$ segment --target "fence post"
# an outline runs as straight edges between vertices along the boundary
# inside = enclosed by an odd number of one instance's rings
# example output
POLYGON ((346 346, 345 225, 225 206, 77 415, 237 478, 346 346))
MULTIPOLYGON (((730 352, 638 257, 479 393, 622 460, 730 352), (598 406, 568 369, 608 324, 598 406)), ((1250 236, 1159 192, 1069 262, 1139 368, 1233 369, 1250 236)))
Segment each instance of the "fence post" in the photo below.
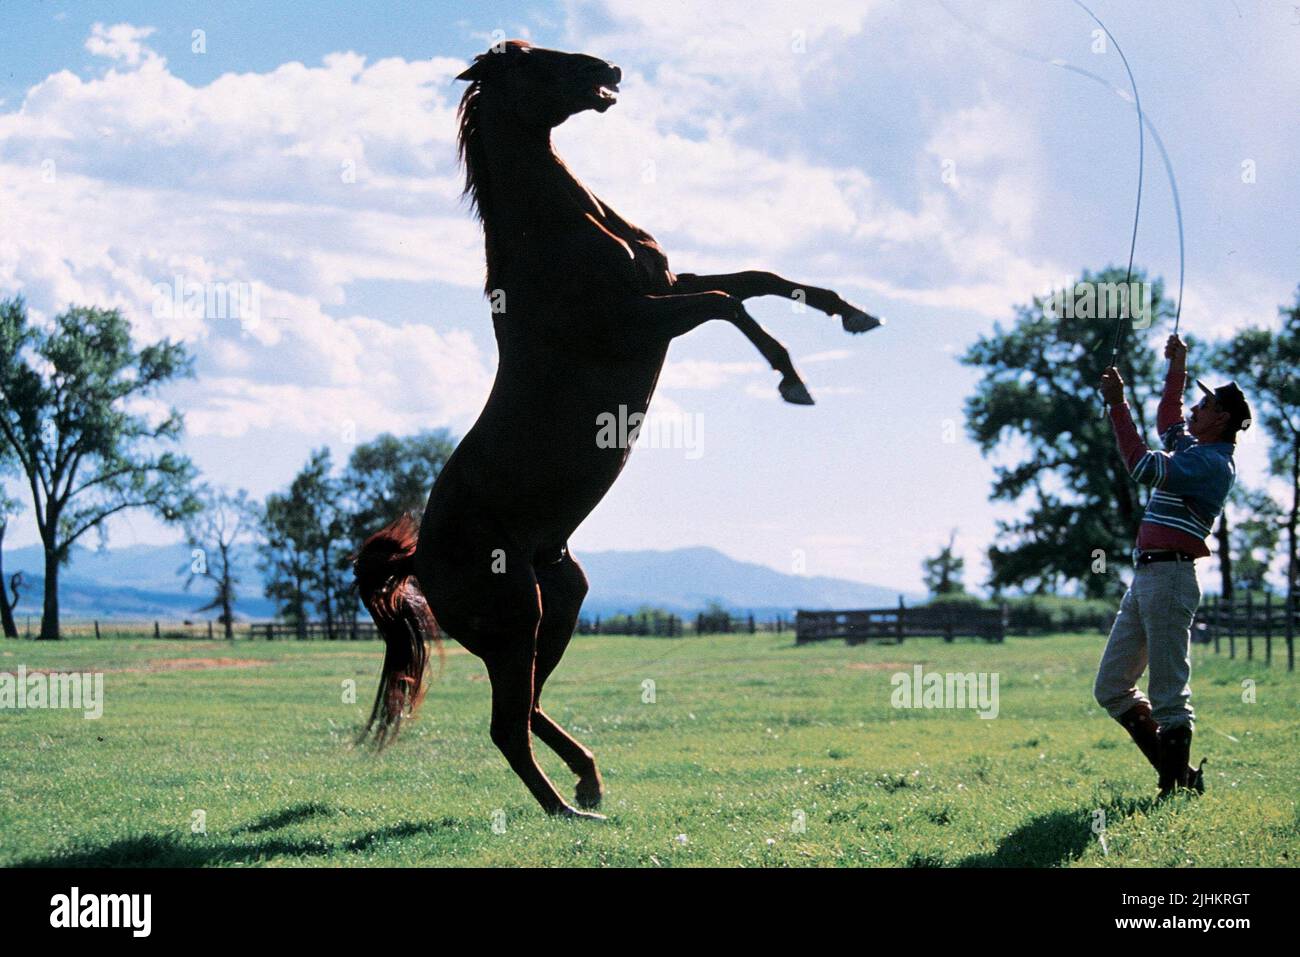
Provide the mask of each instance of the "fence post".
POLYGON ((1253 660, 1253 593, 1248 590, 1246 596, 1246 621, 1247 643, 1247 661, 1253 660))
POLYGON ((98 620, 94 620, 94 628, 95 636, 96 640, 101 640, 100 626, 98 620))
POLYGON ((1294 587, 1289 583, 1286 608, 1286 635, 1288 666, 1288 671, 1294 671, 1294 653, 1293 644, 1295 616, 1294 593, 1294 587))
POLYGON ((211 641, 214 637, 214 629, 212 620, 208 620, 207 625, 208 639, 211 641))
POLYGON ((266 624, 266 640, 270 641, 274 640, 274 625, 271 621, 266 624))
POLYGON ((905 636, 905 604, 903 596, 899 594, 896 632, 898 644, 903 643, 905 636))
POLYGON ((157 619, 154 623, 154 636, 156 640, 161 638, 159 621, 158 623, 157 619))
POLYGON ((1216 655, 1220 653, 1219 620, 1219 603, 1220 597, 1216 594, 1213 598, 1210 614, 1210 628, 1216 655))
POLYGON ((1235 660, 1236 618, 1236 609, 1237 601, 1235 597, 1227 600, 1228 610, 1228 620, 1229 624, 1228 628, 1229 644, 1230 649, 1229 654, 1230 659, 1235 660))
POLYGON ((1273 610, 1272 591, 1268 589, 1265 593, 1265 658, 1266 664, 1271 666, 1273 619, 1272 621, 1273 610))

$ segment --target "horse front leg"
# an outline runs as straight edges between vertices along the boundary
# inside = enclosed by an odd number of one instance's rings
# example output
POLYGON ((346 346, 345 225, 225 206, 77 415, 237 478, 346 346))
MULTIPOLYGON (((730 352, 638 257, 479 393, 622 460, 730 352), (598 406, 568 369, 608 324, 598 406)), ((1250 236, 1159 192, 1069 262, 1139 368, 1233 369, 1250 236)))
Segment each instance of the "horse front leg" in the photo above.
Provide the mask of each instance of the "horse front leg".
POLYGON ((661 295, 639 297, 631 305, 634 321, 623 334, 633 337, 659 340, 675 338, 710 320, 725 320, 737 327, 782 377, 778 389, 783 399, 793 404, 810 405, 814 403, 785 346, 768 333, 744 308, 740 298, 718 290, 708 290, 696 293, 661 295))
POLYGON ((787 348, 768 333, 742 308, 738 317, 732 321, 756 347, 775 371, 781 373, 782 377, 778 387, 779 393, 785 401, 799 405, 813 405, 814 401, 805 384, 795 369, 787 348))
POLYGON ((844 330, 855 334, 865 332, 884 324, 884 320, 875 317, 829 290, 794 282, 772 272, 752 270, 735 273, 700 275, 686 273, 677 275, 675 289, 685 294, 715 290, 726 293, 742 300, 759 296, 772 295, 805 302, 810 306, 829 315, 840 317, 844 330))

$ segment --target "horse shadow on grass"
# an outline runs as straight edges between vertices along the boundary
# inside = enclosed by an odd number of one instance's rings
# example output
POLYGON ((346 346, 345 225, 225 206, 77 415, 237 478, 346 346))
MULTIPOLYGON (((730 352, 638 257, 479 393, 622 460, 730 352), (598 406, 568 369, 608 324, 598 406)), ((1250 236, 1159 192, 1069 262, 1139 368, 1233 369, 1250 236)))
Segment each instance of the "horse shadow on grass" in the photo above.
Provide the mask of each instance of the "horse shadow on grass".
MULTIPOLYGON (((19 860, 8 866, 16 868, 131 868, 162 867, 185 868, 263 863, 277 857, 319 857, 338 852, 361 853, 387 841, 460 828, 463 823, 453 818, 444 818, 438 821, 401 823, 380 828, 349 838, 333 841, 318 837, 290 838, 270 836, 251 842, 225 841, 203 836, 187 838, 174 834, 147 834, 119 839, 99 845, 84 845, 19 860)), ((312 803, 292 806, 234 829, 230 835, 267 833, 315 817, 333 814, 333 810, 324 805, 312 803)))
POLYGON ((335 812, 332 808, 319 802, 304 802, 263 816, 254 821, 234 829, 231 834, 260 833, 283 828, 314 817, 329 816, 335 812))
MULTIPOLYGON (((1074 810, 1059 810, 1037 816, 1014 830, 1000 841, 994 852, 970 855, 954 865, 965 868, 995 868, 999 867, 1038 868, 1059 867, 1079 859, 1097 836, 1092 829, 1096 807, 1074 810)), ((1115 798, 1099 807, 1105 812, 1105 822, 1110 823, 1139 813, 1148 814, 1157 806, 1155 798, 1115 798)))

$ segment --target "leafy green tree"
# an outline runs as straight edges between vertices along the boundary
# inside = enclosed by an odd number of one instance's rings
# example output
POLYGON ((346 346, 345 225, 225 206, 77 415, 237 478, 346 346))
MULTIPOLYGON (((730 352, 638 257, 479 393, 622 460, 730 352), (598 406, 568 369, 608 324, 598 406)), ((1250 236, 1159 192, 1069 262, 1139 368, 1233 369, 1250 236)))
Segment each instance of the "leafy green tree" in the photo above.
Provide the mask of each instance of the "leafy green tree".
POLYGON ((697 614, 696 625, 697 634, 716 633, 730 633, 732 617, 730 609, 718 599, 708 599, 703 610, 697 614))
POLYGON ((1271 473, 1288 481, 1291 488, 1291 500, 1285 517, 1288 545, 1287 578, 1289 595, 1294 599, 1300 582, 1300 544, 1296 541, 1300 527, 1300 374, 1300 292, 1298 288, 1295 304, 1278 309, 1282 322, 1277 330, 1260 327, 1243 330, 1217 348, 1215 355, 1216 365, 1237 380, 1250 401, 1255 418, 1254 427, 1262 427, 1271 439, 1269 458, 1271 473))
MULTIPOLYGON (((1046 296, 1015 308, 1015 318, 1009 329, 998 323, 991 335, 981 336, 960 360, 986 375, 966 404, 967 431, 987 456, 1003 450, 1010 461, 996 466, 991 501, 1018 504, 1025 510, 1022 519, 998 521, 998 539, 989 549, 992 589, 1017 588, 1036 593, 1053 593, 1063 582, 1076 581, 1088 597, 1101 597, 1119 588, 1116 576, 1096 573, 1098 556, 1123 556, 1131 549, 1145 506, 1118 452, 1111 427, 1097 393, 1097 382, 1111 360, 1115 319, 1054 317, 1046 296)), ((1154 406, 1163 382, 1163 369, 1143 333, 1127 332, 1119 364, 1127 383, 1136 426, 1153 442, 1154 406)), ((1151 316, 1153 328, 1173 316, 1159 281, 1151 284, 1151 316)), ((1124 282, 1124 271, 1112 268, 1097 274, 1085 272, 1080 281, 1087 288, 1124 282)), ((1132 279, 1146 282, 1140 272, 1132 279)))
POLYGON ((277 603, 277 615, 297 627, 300 637, 305 637, 306 625, 310 617, 312 583, 314 570, 314 556, 310 541, 314 531, 309 524, 316 521, 307 507, 290 493, 273 493, 267 497, 263 511, 262 542, 258 547, 260 568, 264 575, 264 595, 277 603))
POLYGON ((312 609, 322 615, 328 637, 336 637, 355 621, 356 613, 350 578, 345 572, 350 551, 351 513, 346 509, 342 485, 332 474, 332 460, 328 448, 313 452, 308 462, 285 491, 268 496, 263 516, 263 542, 259 549, 266 580, 265 594, 279 603, 280 615, 297 626, 302 636, 312 609))
POLYGON ((1232 556, 1233 581, 1249 592, 1258 592, 1267 589, 1267 576, 1271 568, 1285 520, 1283 509, 1265 489, 1253 489, 1238 483, 1233 489, 1229 499, 1229 509, 1235 514, 1231 529, 1230 552, 1232 556))
POLYGON ((226 639, 233 640, 234 607, 240 578, 238 571, 242 549, 257 531, 261 521, 260 510, 243 489, 234 494, 203 487, 198 494, 202 510, 185 521, 186 541, 195 550, 185 585, 186 591, 198 580, 206 580, 214 589, 214 597, 197 611, 219 610, 218 620, 223 626, 226 639))
POLYGON ((925 583, 932 596, 939 597, 964 594, 965 590, 962 581, 964 570, 964 559, 955 553, 956 530, 953 530, 948 543, 938 554, 922 561, 923 575, 925 583))
POLYGON ((40 638, 59 638, 58 574, 76 541, 93 528, 104 538, 107 518, 130 509, 143 509, 170 523, 184 520, 198 506, 190 489, 196 472, 189 459, 164 447, 178 439, 184 420, 174 408, 156 422, 133 410, 175 378, 192 374, 192 364, 182 344, 165 339, 137 350, 132 346, 129 324, 118 310, 73 306, 55 318, 49 329, 31 324, 22 298, 0 301, 0 440, 17 459, 25 475, 44 552, 44 602, 40 638))
POLYGON ((351 532, 354 543, 358 546, 367 536, 406 512, 419 519, 436 478, 455 448, 455 440, 446 429, 422 431, 412 436, 398 437, 386 433, 354 448, 341 478, 351 513, 351 532))

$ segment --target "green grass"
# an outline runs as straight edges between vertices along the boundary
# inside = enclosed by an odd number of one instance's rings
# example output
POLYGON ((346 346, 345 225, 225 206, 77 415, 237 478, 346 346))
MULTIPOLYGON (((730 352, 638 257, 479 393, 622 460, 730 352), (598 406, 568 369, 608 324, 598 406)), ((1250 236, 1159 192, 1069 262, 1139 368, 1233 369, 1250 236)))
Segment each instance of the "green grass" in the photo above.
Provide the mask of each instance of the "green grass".
MULTIPOLYGON (((453 652, 418 718, 383 755, 350 746, 373 694, 381 653, 379 644, 165 641, 0 642, 0 669, 105 670, 106 712, 98 722, 67 710, 0 711, 0 865, 237 866, 477 865, 1158 866, 1292 865, 1300 854, 1296 787, 1300 757, 1300 675, 1194 650, 1195 758, 1208 754, 1206 795, 1153 802, 1154 775, 1125 735, 1091 700, 1091 680, 1104 641, 1099 635, 1012 640, 1000 646, 921 639, 898 646, 793 646, 789 635, 692 639, 578 638, 546 691, 547 711, 596 752, 606 782, 606 824, 546 819, 488 740, 489 689, 479 660, 453 652), (890 677, 916 663, 935 671, 986 671, 1000 674, 1000 714, 988 721, 971 711, 893 709, 890 677), (265 662, 252 667, 157 671, 155 663, 178 658, 242 658, 265 662), (1091 828, 1095 810, 1105 810, 1107 855, 1091 828), (1256 704, 1241 701, 1244 679, 1256 681, 1256 704), (193 813, 206 813, 206 834, 191 833, 193 813), (655 703, 642 703, 644 679, 655 681, 655 703), (344 681, 356 681, 356 703, 343 702, 344 681), (504 833, 493 830, 494 812, 504 812, 504 833)), ((542 765, 566 794, 573 777, 538 741, 542 765)))

